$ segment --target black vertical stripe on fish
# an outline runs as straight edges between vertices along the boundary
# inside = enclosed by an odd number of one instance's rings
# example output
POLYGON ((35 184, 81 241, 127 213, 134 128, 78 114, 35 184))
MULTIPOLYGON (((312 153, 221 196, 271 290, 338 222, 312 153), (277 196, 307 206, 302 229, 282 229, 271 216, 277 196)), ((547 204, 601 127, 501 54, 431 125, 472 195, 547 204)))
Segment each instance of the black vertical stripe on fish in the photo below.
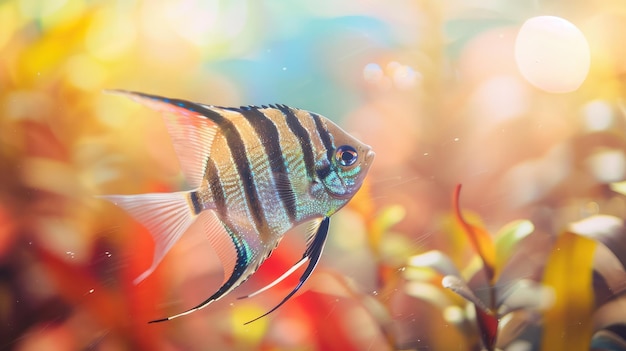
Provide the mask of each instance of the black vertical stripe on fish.
POLYGON ((237 128, 232 122, 216 112, 208 109, 203 108, 200 113, 215 122, 219 127, 225 137, 242 184, 248 207, 258 233, 268 233, 267 227, 268 227, 262 205, 254 181, 244 142, 237 128))
POLYGON ((212 199, 216 208, 216 212, 221 220, 225 221, 227 217, 227 206, 222 184, 221 180, 219 176, 217 168, 214 162, 211 158, 208 158, 205 173, 205 177, 208 183, 211 194, 212 199))
POLYGON ((330 165, 326 165, 316 170, 316 173, 319 179, 323 180, 331 174, 332 170, 330 165))
POLYGON ((331 138, 330 134, 324 126, 321 120, 320 116, 314 113, 310 113, 315 123, 318 134, 324 146, 327 151, 327 158, 329 162, 332 162, 332 159, 334 151, 334 147, 331 138))
POLYGON ((202 210, 202 206, 200 202, 200 200, 196 191, 194 191, 190 193, 190 199, 194 212, 195 215, 198 215, 202 210))
POLYGON ((202 115, 217 124, 218 127, 225 137, 228 145, 241 181, 243 186, 247 204, 258 232, 263 233, 268 232, 267 228, 268 226, 258 193, 257 193, 244 142, 236 126, 228 119, 219 113, 199 104, 179 99, 172 99, 146 94, 138 94, 145 97, 169 103, 202 115))
POLYGON ((313 152, 313 148, 309 133, 307 131, 302 125, 292 110, 292 109, 285 105, 277 105, 276 107, 282 112, 285 117, 287 125, 291 131, 297 138, 302 150, 302 156, 309 181, 315 179, 315 161, 313 152))
POLYGON ((253 127, 263 146, 269 162, 272 173, 272 178, 275 185, 279 181, 284 183, 290 191, 279 191, 278 194, 291 222, 295 222, 297 210, 296 199, 293 195, 293 189, 289 178, 287 174, 286 162, 280 144, 280 137, 277 126, 263 113, 256 108, 246 109, 241 111, 242 114, 253 127), (278 180, 277 177, 283 177, 278 180))

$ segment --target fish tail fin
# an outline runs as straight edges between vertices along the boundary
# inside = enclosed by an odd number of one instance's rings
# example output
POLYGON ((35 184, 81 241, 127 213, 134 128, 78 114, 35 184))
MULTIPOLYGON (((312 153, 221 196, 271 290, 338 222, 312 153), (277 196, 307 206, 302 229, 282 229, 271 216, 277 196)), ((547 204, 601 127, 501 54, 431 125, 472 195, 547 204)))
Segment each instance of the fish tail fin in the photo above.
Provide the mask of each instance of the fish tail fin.
POLYGON ((187 230, 195 220, 199 211, 197 207, 197 199, 195 190, 169 193, 153 193, 133 195, 106 195, 98 197, 105 199, 122 208, 149 231, 155 243, 155 249, 151 266, 134 280, 134 284, 138 284, 150 275, 156 268, 166 254, 187 230))

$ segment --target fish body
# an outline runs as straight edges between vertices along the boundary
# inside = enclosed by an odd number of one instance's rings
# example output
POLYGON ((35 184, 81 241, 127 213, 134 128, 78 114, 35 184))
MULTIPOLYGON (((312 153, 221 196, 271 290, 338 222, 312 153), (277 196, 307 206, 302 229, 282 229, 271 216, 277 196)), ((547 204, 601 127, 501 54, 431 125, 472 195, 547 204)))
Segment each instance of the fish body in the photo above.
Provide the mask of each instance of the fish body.
POLYGON ((323 249, 327 234, 330 216, 346 204, 359 189, 374 158, 374 153, 370 147, 353 137, 331 121, 317 114, 283 105, 253 106, 234 108, 213 106, 141 93, 122 91, 111 91, 130 98, 162 112, 184 175, 193 190, 180 192, 131 195, 105 195, 104 198, 123 208, 149 230, 155 242, 155 251, 151 267, 134 281, 138 283, 152 273, 169 250, 194 222, 201 222, 210 242, 220 259, 224 269, 224 281, 216 292, 194 308, 173 316, 155 321, 169 320, 193 312, 226 295, 250 277, 278 244, 285 232, 301 223, 312 222, 316 231, 309 234, 306 250, 301 260, 275 282, 248 297, 255 295, 274 285, 305 263, 309 263, 298 285, 274 310, 296 292, 312 272, 323 249))

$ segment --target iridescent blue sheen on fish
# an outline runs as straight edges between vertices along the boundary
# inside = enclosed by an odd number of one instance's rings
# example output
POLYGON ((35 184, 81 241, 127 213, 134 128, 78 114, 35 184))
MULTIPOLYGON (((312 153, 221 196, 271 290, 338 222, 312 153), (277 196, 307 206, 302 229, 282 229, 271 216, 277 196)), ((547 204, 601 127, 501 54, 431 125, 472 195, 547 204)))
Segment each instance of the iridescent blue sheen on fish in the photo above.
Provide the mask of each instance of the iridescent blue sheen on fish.
POLYGON ((283 105, 251 106, 237 108, 213 106, 141 93, 114 90, 113 93, 123 95, 164 113, 164 119, 185 176, 193 190, 179 192, 132 195, 107 195, 103 197, 123 208, 149 230, 155 242, 155 251, 152 266, 136 279, 137 283, 149 276, 171 248, 193 223, 201 222, 224 268, 224 281, 217 291, 195 307, 173 316, 153 321, 158 322, 173 319, 196 311, 228 294, 253 274, 278 244, 285 232, 297 225, 307 222, 315 223, 315 230, 307 239, 307 247, 300 261, 270 285, 246 297, 250 297, 268 289, 308 262, 299 284, 268 314, 279 307, 301 287, 313 271, 322 252, 326 240, 330 216, 346 204, 359 189, 374 158, 372 149, 351 136, 331 121, 317 114, 283 105))

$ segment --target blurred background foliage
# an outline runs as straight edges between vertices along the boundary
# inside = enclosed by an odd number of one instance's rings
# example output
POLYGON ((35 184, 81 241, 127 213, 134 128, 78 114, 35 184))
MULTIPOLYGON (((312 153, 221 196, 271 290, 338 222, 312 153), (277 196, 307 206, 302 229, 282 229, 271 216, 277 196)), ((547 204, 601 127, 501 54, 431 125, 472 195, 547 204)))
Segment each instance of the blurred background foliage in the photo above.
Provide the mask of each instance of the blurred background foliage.
MULTIPOLYGON (((0 349, 31 350, 481 350, 626 350, 626 277, 625 178, 626 3, 620 0, 503 2, 482 0, 315 1, 177 0, 148 1, 0 0, 0 349), (147 321, 180 311, 208 297, 221 281, 221 267, 200 232, 186 235, 149 279, 134 287, 132 280, 150 264, 153 244, 147 232, 120 210, 93 197, 98 194, 176 190, 185 187, 167 133, 157 113, 101 91, 112 88, 128 89, 225 106, 282 103, 324 114, 373 147, 378 155, 367 182, 349 206, 334 217, 326 253, 305 290, 272 315, 244 327, 243 323, 272 307, 296 283, 294 277, 256 298, 240 301, 231 296, 189 316, 166 323, 148 326, 147 321), (520 29, 527 19, 550 14, 569 21, 541 27, 525 42, 520 29), (525 56, 552 50, 562 53, 555 61, 535 59, 524 64, 525 56), (525 45, 548 43, 541 50, 525 50, 525 45), (463 184, 462 200, 455 186, 463 184)), ((289 234, 259 272, 236 293, 238 297, 273 280, 302 256, 303 235, 289 234)))

